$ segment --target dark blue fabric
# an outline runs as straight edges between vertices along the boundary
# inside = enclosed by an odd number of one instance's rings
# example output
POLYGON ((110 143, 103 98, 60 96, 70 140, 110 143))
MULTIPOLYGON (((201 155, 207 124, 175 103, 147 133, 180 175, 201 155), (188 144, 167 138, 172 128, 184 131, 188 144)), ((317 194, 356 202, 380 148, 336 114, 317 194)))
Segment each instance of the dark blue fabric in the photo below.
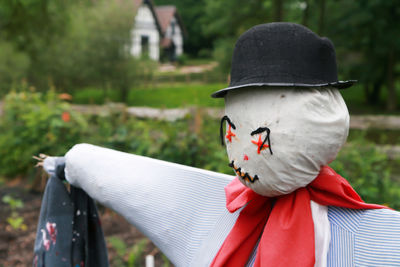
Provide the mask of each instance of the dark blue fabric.
POLYGON ((33 267, 40 267, 50 266, 65 267, 109 267, 108 261, 107 250, 96 206, 94 202, 83 190, 71 186, 70 193, 66 188, 63 181, 64 177, 64 171, 65 161, 63 157, 57 160, 57 166, 56 171, 47 182, 42 202, 35 243, 34 250, 34 256, 33 267))

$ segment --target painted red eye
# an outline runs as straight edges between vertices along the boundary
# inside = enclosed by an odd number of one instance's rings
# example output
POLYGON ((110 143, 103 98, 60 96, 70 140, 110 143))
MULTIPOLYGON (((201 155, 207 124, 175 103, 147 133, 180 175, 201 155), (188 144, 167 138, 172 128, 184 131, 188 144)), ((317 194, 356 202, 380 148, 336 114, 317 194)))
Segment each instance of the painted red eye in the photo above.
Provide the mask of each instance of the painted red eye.
POLYGON ((251 142, 256 145, 257 145, 257 152, 259 155, 261 151, 269 147, 267 144, 264 144, 263 146, 263 140, 261 139, 261 135, 259 135, 258 141, 256 141, 252 140, 251 142))
POLYGON ((226 136, 226 138, 230 141, 228 142, 232 142, 232 137, 233 137, 237 136, 231 131, 231 126, 229 123, 228 130, 226 136))

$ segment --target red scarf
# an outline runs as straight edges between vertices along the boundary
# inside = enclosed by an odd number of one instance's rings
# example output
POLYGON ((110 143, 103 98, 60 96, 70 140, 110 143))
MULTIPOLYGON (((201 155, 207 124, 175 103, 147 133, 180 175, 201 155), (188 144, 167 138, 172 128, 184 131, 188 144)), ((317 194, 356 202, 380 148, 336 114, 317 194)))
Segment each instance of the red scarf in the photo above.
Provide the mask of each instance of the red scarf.
POLYGON ((372 204, 366 204, 355 191, 347 181, 328 166, 324 166, 315 180, 307 186, 287 195, 277 197, 273 210, 271 205, 274 199, 259 195, 250 189, 241 184, 239 180, 235 179, 225 187, 227 205, 227 209, 232 213, 244 206, 235 224, 210 266, 245 266, 261 234, 261 238, 256 255, 255 266, 314 266, 315 258, 314 228, 310 204, 310 199, 324 206, 335 206, 353 209, 379 209, 388 207, 372 204))

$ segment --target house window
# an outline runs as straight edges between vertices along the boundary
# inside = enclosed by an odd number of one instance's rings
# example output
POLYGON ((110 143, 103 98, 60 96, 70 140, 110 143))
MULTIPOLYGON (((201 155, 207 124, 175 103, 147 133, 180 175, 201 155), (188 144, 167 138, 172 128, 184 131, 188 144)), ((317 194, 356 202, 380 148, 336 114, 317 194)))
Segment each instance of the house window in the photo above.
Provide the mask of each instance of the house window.
POLYGON ((141 38, 141 51, 142 56, 147 57, 149 56, 149 36, 142 35, 141 38))
POLYGON ((172 36, 175 35, 175 21, 172 21, 171 23, 171 27, 172 33, 171 34, 172 36))

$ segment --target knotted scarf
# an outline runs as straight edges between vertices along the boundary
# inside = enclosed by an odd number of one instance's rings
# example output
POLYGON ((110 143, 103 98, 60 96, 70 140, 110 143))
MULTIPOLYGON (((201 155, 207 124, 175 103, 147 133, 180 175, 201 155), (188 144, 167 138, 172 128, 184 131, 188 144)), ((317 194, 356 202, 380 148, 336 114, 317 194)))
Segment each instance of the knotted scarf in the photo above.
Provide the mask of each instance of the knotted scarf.
POLYGON ((243 207, 235 224, 212 262, 211 266, 245 266, 261 235, 254 266, 314 266, 315 256, 314 227, 310 204, 310 199, 321 205, 332 206, 354 209, 379 209, 388 207, 365 203, 346 180, 329 167, 324 165, 317 177, 306 187, 298 189, 290 194, 272 198, 259 195, 242 184, 239 180, 235 179, 225 187, 227 209, 232 213, 243 207))

